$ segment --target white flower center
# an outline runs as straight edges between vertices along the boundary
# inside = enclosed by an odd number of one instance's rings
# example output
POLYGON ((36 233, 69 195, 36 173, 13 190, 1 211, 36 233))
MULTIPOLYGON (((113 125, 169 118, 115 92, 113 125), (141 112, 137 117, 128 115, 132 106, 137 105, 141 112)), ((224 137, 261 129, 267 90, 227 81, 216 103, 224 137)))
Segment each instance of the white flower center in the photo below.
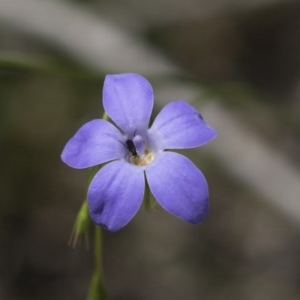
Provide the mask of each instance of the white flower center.
POLYGON ((154 157, 153 153, 148 147, 146 139, 140 135, 137 135, 132 138, 134 139, 127 139, 126 142, 126 146, 129 153, 128 154, 128 158, 129 162, 135 165, 139 166, 143 166, 147 165, 153 161, 154 157))

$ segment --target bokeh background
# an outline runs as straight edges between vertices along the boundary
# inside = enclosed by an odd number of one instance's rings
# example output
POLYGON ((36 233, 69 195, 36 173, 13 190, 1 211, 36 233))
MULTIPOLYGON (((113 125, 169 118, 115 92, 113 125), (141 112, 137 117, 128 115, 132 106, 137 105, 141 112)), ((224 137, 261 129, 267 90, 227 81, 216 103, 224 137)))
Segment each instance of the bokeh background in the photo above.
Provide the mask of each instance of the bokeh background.
POLYGON ((107 290, 111 300, 175 300, 222 299, 265 300, 300 299, 300 189, 300 138, 300 6, 298 1, 276 0, 237 1, 233 0, 122 0, 79 0, 75 1, 33 0, 0 0, 0 199, 0 300, 85 299, 93 267, 93 248, 71 249, 68 243, 76 213, 85 197, 87 171, 67 168, 60 160, 60 153, 67 139, 85 122, 102 116, 101 92, 104 77, 106 73, 139 72, 151 80, 156 94, 156 110, 169 101, 183 98, 199 108, 208 122, 219 131, 219 138, 202 148, 185 152, 205 174, 209 183, 211 197, 209 214, 202 224, 191 226, 160 210, 150 213, 142 209, 130 224, 115 234, 104 233, 104 270, 107 290))

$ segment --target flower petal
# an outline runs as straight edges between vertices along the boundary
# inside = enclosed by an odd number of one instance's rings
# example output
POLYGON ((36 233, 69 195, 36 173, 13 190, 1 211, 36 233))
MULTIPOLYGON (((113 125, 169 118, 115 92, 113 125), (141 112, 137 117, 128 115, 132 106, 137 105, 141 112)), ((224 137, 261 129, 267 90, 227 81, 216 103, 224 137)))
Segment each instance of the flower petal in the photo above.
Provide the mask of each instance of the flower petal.
POLYGON ((123 143, 124 137, 117 128, 105 120, 100 119, 98 120, 93 120, 83 125, 67 143, 65 146, 61 155, 62 160, 68 165, 74 168, 84 168, 93 166, 112 160, 125 157, 126 153, 126 148, 123 143))
POLYGON ((103 89, 103 106, 108 115, 123 132, 129 135, 133 135, 137 130, 142 131, 147 129, 153 106, 153 92, 150 82, 140 75, 132 73, 127 74, 111 75, 106 76, 103 89))
POLYGON ((143 169, 139 167, 130 164, 124 160, 117 160, 106 165, 96 174, 91 183, 88 192, 88 201, 91 217, 94 222, 110 231, 115 231, 123 227, 132 219, 139 209, 143 199, 144 189, 144 176, 143 169))
POLYGON ((165 106, 156 117, 149 131, 149 135, 151 142, 156 150, 173 149, 180 149, 198 147, 208 142, 216 136, 217 132, 207 124, 205 122, 199 112, 185 101, 174 101, 165 106))
POLYGON ((156 158, 146 169, 146 176, 151 192, 159 204, 170 213, 182 219, 191 223, 198 223, 205 217, 208 207, 208 188, 206 180, 204 176, 189 159, 179 154, 172 152, 161 152, 156 158))

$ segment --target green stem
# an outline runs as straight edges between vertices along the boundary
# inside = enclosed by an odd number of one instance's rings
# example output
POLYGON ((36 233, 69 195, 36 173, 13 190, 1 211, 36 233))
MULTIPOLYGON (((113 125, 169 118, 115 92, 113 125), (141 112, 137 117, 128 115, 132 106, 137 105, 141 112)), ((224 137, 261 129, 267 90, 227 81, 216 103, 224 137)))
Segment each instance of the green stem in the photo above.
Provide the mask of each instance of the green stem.
POLYGON ((158 205, 154 198, 153 198, 148 184, 146 180, 145 182, 145 189, 144 202, 146 210, 150 211, 154 210, 158 208, 158 205))
POLYGON ((102 242, 102 231, 100 227, 96 225, 95 226, 95 250, 94 248, 95 270, 99 275, 99 279, 102 279, 102 267, 103 269, 102 262, 102 246, 101 248, 102 242))
MULTIPOLYGON (((95 236, 94 237, 94 270, 89 289, 88 294, 87 300, 105 300, 107 299, 103 283, 103 276, 102 245, 102 230, 99 226, 95 225, 94 232, 95 236)), ((92 168, 90 172, 89 181, 89 183, 95 174, 99 169, 100 168, 92 168)), ((108 120, 108 116, 104 111, 103 117, 101 117, 105 120, 108 120)))
POLYGON ((103 283, 103 276, 102 269, 103 271, 102 258, 102 233, 101 228, 96 225, 95 226, 95 230, 94 251, 94 271, 90 285, 87 300, 105 300, 107 299, 103 283))
POLYGON ((104 111, 102 118, 102 119, 107 121, 109 118, 106 112, 104 111))

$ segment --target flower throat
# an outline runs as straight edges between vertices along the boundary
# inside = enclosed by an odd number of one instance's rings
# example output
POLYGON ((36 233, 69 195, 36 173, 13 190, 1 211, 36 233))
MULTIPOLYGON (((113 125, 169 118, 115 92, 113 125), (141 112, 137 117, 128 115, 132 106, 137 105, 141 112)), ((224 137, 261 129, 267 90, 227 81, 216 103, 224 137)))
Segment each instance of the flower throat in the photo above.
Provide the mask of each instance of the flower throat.
POLYGON ((144 166, 149 164, 153 159, 153 154, 149 149, 145 147, 145 140, 140 136, 135 136, 134 139, 127 139, 125 143, 126 147, 129 152, 129 161, 133 164, 139 166, 144 166))

